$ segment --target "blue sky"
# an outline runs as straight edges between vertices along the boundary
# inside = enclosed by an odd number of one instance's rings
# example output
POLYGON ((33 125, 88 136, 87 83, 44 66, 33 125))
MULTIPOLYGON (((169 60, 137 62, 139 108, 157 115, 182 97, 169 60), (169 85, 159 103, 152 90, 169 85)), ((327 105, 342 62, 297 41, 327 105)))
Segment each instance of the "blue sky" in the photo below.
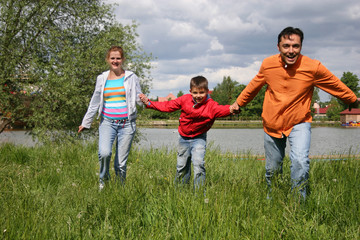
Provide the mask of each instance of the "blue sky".
MULTIPOLYGON (((151 72, 153 79, 153 85, 150 96, 165 96, 170 92, 176 95, 180 89, 187 94, 189 87, 189 82, 192 77, 198 75, 204 75, 209 81, 211 89, 221 82, 224 76, 228 76, 242 84, 247 84, 257 73, 263 59, 270 55, 277 54, 277 35, 284 27, 291 26, 302 28, 305 35, 302 51, 303 54, 320 61, 339 78, 347 71, 353 72, 360 77, 360 0, 318 0, 294 0, 290 1, 282 0, 180 0, 176 1, 162 0, 115 1, 109 0, 105 3, 117 3, 113 10, 119 23, 128 24, 135 20, 138 24, 139 42, 147 53, 151 53, 156 59, 152 62, 153 68, 151 72)), ((321 100, 327 100, 329 95, 322 93, 321 100)))

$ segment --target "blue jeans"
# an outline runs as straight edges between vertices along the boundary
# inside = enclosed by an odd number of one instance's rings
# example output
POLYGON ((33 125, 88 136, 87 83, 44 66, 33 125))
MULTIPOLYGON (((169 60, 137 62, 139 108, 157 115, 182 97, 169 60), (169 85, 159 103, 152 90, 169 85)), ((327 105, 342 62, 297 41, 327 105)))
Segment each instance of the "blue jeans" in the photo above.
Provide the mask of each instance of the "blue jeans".
POLYGON ((102 118, 100 123, 99 130, 99 149, 98 156, 99 154, 100 172, 100 183, 104 183, 104 181, 110 180, 109 166, 111 158, 112 152, 112 147, 115 139, 117 139, 116 143, 114 163, 114 168, 116 176, 120 179, 121 182, 124 182, 126 178, 127 161, 133 139, 135 134, 136 128, 136 124, 135 120, 132 121, 126 120, 126 122, 116 122, 112 120, 106 118, 102 118))
POLYGON ((294 126, 289 136, 281 138, 276 138, 271 136, 266 133, 264 135, 264 142, 266 162, 265 170, 266 168, 265 178, 270 190, 271 190, 271 179, 276 172, 281 174, 282 172, 283 159, 285 156, 286 141, 288 137, 290 148, 290 153, 292 189, 296 188, 304 199, 306 198, 306 193, 307 183, 309 176, 309 168, 310 164, 309 155, 311 136, 311 123, 301 123, 294 126))
POLYGON ((179 134, 179 142, 177 160, 177 169, 175 179, 176 182, 189 183, 191 175, 191 162, 193 163, 194 173, 194 186, 198 187, 204 184, 205 180, 206 171, 205 170, 205 163, 204 159, 206 150, 206 144, 207 132, 193 138, 188 137, 184 137, 179 134))

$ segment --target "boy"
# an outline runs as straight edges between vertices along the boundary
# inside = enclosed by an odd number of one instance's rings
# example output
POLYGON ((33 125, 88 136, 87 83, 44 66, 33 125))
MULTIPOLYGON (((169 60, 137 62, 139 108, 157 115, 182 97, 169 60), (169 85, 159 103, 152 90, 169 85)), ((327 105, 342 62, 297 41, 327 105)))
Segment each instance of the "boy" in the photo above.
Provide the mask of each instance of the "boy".
POLYGON ((179 142, 177 160, 177 168, 175 181, 181 181, 183 183, 188 183, 191 175, 191 160, 194 168, 194 185, 197 187, 204 184, 205 178, 205 163, 204 159, 206 148, 206 142, 207 132, 211 127, 216 119, 214 118, 229 116, 233 112, 233 108, 228 105, 220 105, 209 97, 208 80, 202 76, 198 76, 191 79, 190 84, 190 93, 173 100, 165 102, 152 102, 143 94, 139 95, 143 103, 149 108, 163 112, 171 112, 181 109, 181 114, 179 120, 179 125, 178 129, 179 135, 179 142))

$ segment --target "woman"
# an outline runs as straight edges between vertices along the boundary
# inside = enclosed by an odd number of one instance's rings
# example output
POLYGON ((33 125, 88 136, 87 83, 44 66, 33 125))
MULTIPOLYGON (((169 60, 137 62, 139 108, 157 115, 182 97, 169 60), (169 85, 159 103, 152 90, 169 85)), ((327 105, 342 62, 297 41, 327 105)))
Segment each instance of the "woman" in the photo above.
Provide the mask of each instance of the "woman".
POLYGON ((116 146, 116 152, 114 162, 115 175, 123 182, 126 178, 126 173, 127 161, 131 146, 136 130, 136 103, 142 104, 139 98, 141 91, 138 77, 132 72, 123 69, 122 65, 125 60, 123 49, 118 46, 113 46, 108 51, 106 57, 106 62, 108 63, 110 70, 104 72, 97 77, 96 86, 87 111, 79 128, 79 133, 85 128, 90 128, 92 122, 97 112, 101 119, 99 127, 99 147, 100 177, 99 190, 103 189, 107 180, 110 180, 109 165, 112 153, 112 146, 115 139, 117 139, 116 146))

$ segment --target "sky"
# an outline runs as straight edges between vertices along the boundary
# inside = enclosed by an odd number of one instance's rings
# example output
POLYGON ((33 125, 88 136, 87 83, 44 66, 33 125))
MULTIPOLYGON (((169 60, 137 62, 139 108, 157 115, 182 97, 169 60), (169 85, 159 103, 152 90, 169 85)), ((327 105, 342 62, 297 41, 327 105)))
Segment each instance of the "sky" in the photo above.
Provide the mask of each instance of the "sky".
MULTIPOLYGON (((106 0, 105 3, 117 3, 114 9, 117 21, 123 24, 129 24, 134 21, 139 24, 137 31, 139 35, 138 42, 148 54, 152 54, 155 58, 152 62, 151 76, 153 80, 149 96, 154 97, 158 96, 165 97, 171 92, 176 96, 179 91, 188 93, 190 79, 200 74, 209 80, 209 88, 213 89, 217 84, 222 82, 224 76, 230 76, 232 80, 246 85, 257 73, 264 58, 278 53, 277 44, 277 37, 281 30, 289 26, 297 27, 304 31, 304 40, 302 48, 302 54, 321 61, 330 71, 340 78, 344 72, 350 71, 360 77, 360 0, 291 0, 192 0, 142 0, 128 1, 122 0, 106 0)), ((328 94, 321 92, 320 96, 322 101, 330 100, 328 94)))

